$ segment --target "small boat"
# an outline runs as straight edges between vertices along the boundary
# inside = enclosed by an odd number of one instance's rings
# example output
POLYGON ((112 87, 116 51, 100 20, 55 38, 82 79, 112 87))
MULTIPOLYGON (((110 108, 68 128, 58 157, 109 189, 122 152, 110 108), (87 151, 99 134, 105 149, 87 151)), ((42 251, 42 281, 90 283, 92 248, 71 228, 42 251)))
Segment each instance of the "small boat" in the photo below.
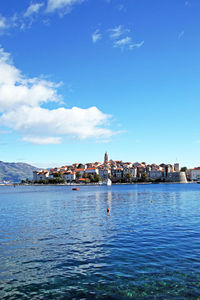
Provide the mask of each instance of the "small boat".
POLYGON ((103 185, 111 186, 112 185, 112 181, 108 178, 107 180, 103 181, 103 185))
POLYGON ((79 188, 72 188, 72 190, 76 190, 75 191, 79 190, 79 188))
POLYGON ((199 181, 198 179, 197 184, 200 184, 200 180, 199 181))

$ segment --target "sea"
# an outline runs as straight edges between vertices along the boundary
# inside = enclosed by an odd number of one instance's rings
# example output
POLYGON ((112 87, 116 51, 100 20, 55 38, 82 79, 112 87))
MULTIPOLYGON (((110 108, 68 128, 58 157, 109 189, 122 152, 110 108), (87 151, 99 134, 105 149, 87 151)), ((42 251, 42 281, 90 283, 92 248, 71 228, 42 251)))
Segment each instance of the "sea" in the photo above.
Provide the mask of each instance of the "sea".
POLYGON ((79 191, 74 191, 71 186, 0 186, 0 299, 41 299, 188 299, 200 299, 200 184, 136 184, 134 185, 92 186, 79 186, 79 191))

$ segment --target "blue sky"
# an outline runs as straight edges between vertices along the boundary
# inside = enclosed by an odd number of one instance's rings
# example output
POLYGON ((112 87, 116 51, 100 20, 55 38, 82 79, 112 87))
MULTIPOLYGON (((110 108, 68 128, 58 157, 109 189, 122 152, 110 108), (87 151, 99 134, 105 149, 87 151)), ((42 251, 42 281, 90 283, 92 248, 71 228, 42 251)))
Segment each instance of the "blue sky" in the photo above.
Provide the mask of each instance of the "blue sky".
POLYGON ((200 0, 183 1, 136 0, 52 0, 29 1, 1 0, 0 6, 0 161, 24 161, 40 167, 55 166, 75 162, 102 161, 106 149, 113 160, 144 161, 148 163, 173 163, 177 161, 182 165, 192 167, 200 165, 199 157, 200 145, 199 103, 200 93, 199 77, 200 71, 200 34, 200 0))

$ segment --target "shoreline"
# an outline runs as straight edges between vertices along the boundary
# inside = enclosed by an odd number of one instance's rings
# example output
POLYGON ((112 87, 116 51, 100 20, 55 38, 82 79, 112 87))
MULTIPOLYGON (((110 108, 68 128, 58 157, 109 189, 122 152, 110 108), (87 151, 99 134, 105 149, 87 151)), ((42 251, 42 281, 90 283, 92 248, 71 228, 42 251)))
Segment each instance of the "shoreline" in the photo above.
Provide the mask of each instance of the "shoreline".
MULTIPOLYGON (((107 186, 105 185, 96 183, 80 184, 82 183, 72 184, 26 184, 14 183, 6 184, 0 183, 0 187, 3 186, 10 186, 14 187, 19 186, 70 186, 74 187, 79 186, 97 186, 101 187, 102 186, 107 186)), ((150 185, 169 184, 195 184, 198 182, 160 182, 156 183, 150 182, 136 182, 134 183, 113 183, 112 186, 119 185, 150 185)))

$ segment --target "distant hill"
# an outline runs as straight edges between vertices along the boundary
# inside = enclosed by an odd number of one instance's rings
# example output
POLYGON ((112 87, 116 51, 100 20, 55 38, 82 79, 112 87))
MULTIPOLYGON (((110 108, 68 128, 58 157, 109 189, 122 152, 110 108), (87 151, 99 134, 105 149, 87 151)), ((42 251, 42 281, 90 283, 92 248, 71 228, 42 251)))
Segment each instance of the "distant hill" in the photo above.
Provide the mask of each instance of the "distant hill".
POLYGON ((0 182, 8 181, 10 182, 17 183, 22 181, 20 180, 25 180, 26 178, 31 179, 32 179, 33 175, 33 171, 39 169, 35 167, 25 163, 12 163, 4 162, 0 161, 0 182))

